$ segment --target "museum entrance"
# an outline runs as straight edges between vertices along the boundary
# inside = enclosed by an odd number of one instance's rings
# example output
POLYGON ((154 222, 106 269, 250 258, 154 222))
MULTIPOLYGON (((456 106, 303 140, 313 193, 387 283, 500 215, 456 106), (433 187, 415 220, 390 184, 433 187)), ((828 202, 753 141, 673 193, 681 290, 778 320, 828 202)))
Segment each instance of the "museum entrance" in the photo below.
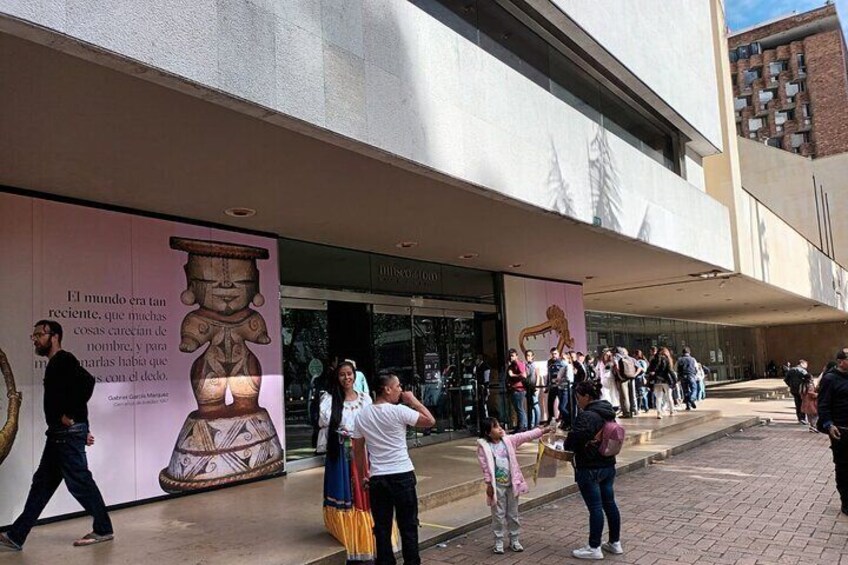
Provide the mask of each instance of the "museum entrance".
POLYGON ((314 457, 318 426, 318 402, 331 368, 332 358, 353 360, 366 377, 373 397, 374 376, 386 372, 397 373, 405 390, 412 390, 434 415, 437 424, 429 430, 409 430, 410 447, 465 437, 477 433, 480 415, 480 396, 488 393, 476 377, 475 361, 480 353, 491 367, 497 364, 497 318, 495 305, 456 301, 338 291, 298 287, 282 287, 282 319, 286 420, 287 459, 291 462, 314 457))

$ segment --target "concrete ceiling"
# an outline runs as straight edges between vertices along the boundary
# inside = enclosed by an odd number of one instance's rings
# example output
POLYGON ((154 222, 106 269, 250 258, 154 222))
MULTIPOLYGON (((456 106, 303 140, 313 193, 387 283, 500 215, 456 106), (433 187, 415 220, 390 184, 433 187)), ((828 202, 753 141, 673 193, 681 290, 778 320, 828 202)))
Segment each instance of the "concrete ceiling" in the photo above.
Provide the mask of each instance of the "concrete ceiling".
MULTIPOLYGON (((0 32, 0 184, 60 196, 276 234, 297 239, 450 264, 586 283, 587 308, 746 325, 811 321, 808 301, 736 277, 714 294, 706 291, 719 281, 696 281, 689 274, 713 270, 712 266, 540 210, 375 151, 317 129, 309 135, 283 127, 236 110, 248 104, 230 99, 225 107, 202 98, 222 99, 196 88, 192 95, 0 32), (257 209, 259 214, 249 219, 230 218, 222 211, 235 206, 257 209), (400 250, 397 242, 418 241, 416 248, 400 250), (472 260, 459 259, 460 254, 480 254, 472 260), (725 293, 737 301, 724 303, 725 293)), ((185 91, 185 82, 174 78, 175 87, 185 91)), ((103 52, 91 57, 103 61, 103 52)))

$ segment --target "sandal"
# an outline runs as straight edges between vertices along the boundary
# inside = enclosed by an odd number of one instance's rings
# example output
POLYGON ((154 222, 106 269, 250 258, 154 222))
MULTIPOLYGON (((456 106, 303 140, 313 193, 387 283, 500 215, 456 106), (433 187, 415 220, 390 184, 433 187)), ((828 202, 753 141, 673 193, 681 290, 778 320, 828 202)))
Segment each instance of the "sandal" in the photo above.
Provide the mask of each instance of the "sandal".
POLYGON ((105 542, 114 540, 114 534, 109 534, 101 535, 94 532, 90 532, 81 538, 73 542, 73 545, 76 547, 86 546, 105 542))

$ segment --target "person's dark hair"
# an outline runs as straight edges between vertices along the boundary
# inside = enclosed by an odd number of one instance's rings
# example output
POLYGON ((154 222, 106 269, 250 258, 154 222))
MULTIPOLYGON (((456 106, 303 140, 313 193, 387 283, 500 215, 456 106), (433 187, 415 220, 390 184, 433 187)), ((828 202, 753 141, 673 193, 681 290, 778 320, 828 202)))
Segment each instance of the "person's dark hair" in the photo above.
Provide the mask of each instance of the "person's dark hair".
POLYGON ((525 355, 525 357, 528 353, 534 356, 536 355, 532 349, 528 349, 524 351, 525 355))
POLYGON ((683 355, 690 355, 691 353, 691 349, 687 346, 685 347, 683 347, 682 352, 683 355))
POLYGON ((480 424, 480 433, 482 438, 489 439, 491 431, 494 427, 499 425, 498 419, 493 417, 489 417, 481 419, 480 424))
POLYGON ((557 347, 552 347, 549 352, 552 353, 558 351, 557 347))
POLYGON ((327 443, 327 454, 332 458, 338 458, 340 451, 340 443, 338 435, 338 428, 341 422, 342 413, 344 408, 345 394, 340 384, 339 380, 340 372, 344 367, 348 367, 355 373, 355 369, 352 363, 346 361, 338 364, 333 373, 333 377, 327 385, 328 391, 331 395, 332 399, 331 415, 328 428, 327 443))
POLYGON ((601 395, 601 383, 597 380, 585 380, 578 383, 574 386, 574 393, 584 396, 588 396, 594 400, 598 400, 601 395))
POLYGON ((384 394, 386 388, 397 375, 393 373, 389 372, 382 372, 377 375, 375 382, 375 392, 378 397, 384 394))
POLYGON ((61 325, 57 322, 53 320, 40 320, 33 325, 35 326, 47 326, 51 334, 56 335, 60 343, 62 340, 63 334, 63 330, 61 325))
POLYGON ((518 353, 516 349, 512 348, 511 347, 508 351, 509 356, 510 355, 514 354, 517 355, 518 353))
POLYGON ((637 349, 634 353, 634 358, 638 360, 645 360, 645 357, 642 351, 643 350, 637 349))

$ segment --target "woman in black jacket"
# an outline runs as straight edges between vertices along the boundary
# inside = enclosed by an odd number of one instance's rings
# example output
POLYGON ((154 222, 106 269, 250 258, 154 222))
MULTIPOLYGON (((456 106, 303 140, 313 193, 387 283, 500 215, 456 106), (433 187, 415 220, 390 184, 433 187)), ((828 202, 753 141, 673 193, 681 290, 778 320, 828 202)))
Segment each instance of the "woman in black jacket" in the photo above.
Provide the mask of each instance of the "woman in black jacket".
POLYGON ((615 457, 607 457, 599 454, 599 442, 594 440, 606 421, 615 420, 615 410, 607 400, 600 400, 600 384, 595 381, 584 381, 576 385, 574 389, 577 404, 580 410, 572 429, 565 441, 564 449, 574 452, 575 480, 589 511, 590 526, 589 545, 572 551, 573 557, 581 559, 604 559, 602 550, 615 554, 622 554, 623 550, 620 541, 621 518, 615 501, 613 486, 616 472, 615 467, 615 457), (605 514, 609 528, 609 542, 602 545, 601 540, 604 523, 605 514))

